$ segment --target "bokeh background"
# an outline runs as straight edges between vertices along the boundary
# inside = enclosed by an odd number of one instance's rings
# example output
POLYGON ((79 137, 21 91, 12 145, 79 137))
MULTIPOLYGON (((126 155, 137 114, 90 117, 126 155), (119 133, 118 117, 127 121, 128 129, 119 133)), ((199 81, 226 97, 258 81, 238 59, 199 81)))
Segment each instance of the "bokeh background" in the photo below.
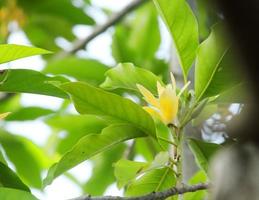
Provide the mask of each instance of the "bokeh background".
MULTIPOLYGON (((49 75, 57 75, 62 74, 71 80, 83 80, 95 85, 100 84, 105 78, 104 74, 106 70, 120 62, 132 62, 137 66, 151 70, 166 82, 168 78, 168 72, 173 71, 180 87, 182 83, 181 73, 170 36, 151 1, 132 12, 128 13, 124 19, 95 38, 84 48, 77 51, 73 55, 59 56, 63 53, 72 49, 75 40, 83 40, 99 26, 103 25, 110 17, 119 12, 132 2, 131 0, 43 0, 0 0, 0 42, 5 43, 35 46, 52 51, 53 55, 35 56, 18 60, 0 66, 1 70, 8 69, 33 69, 49 75)), ((69 101, 53 97, 31 94, 11 94, 1 93, 0 100, 0 112, 13 112, 6 120, 1 122, 1 143, 0 148, 8 162, 9 166, 19 174, 25 182, 33 188, 32 192, 39 198, 48 200, 57 199, 66 199, 78 196, 88 192, 94 195, 122 195, 123 191, 117 189, 113 173, 112 164, 122 156, 115 154, 116 149, 109 151, 79 165, 58 178, 49 186, 42 190, 40 180, 46 176, 48 167, 58 159, 60 155, 65 152, 70 145, 69 141, 75 142, 83 134, 83 130, 90 127, 89 122, 85 124, 84 118, 77 117, 77 113, 69 101), (13 155, 12 159, 8 158, 11 153, 13 155)), ((226 105, 208 107, 205 114, 193 124, 192 131, 200 138, 210 141, 220 143, 224 142, 228 137, 225 131, 226 125, 240 110, 241 106, 237 104, 228 104, 226 105)), ((211 26, 220 16, 209 10, 203 0, 189 1, 198 17, 201 39, 202 40, 208 36, 211 26)), ((138 153, 132 157, 136 161, 152 160, 153 156, 149 148, 156 148, 145 146, 145 141, 140 141, 136 146, 138 153)), ((130 141, 124 145, 116 147, 123 149, 132 142, 130 141)), ((125 95, 134 100, 135 96, 125 95)), ((197 170, 194 164, 193 171, 197 170)), ((189 79, 193 80, 191 74, 189 79)))

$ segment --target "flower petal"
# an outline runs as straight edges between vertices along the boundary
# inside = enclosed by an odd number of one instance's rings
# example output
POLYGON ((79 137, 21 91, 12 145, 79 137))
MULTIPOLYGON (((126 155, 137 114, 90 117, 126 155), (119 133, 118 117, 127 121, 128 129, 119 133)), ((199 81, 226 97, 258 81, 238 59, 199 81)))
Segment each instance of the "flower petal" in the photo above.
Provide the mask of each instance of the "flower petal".
POLYGON ((171 123, 175 118, 177 114, 178 108, 178 96, 176 96, 175 91, 174 91, 168 87, 167 87, 163 93, 162 94, 160 98, 160 109, 163 120, 165 124, 171 123))
POLYGON ((159 98, 165 89, 158 80, 157 82, 157 91, 159 96, 159 98))
POLYGON ((150 107, 145 106, 145 107, 142 108, 149 113, 154 119, 158 119, 161 120, 162 119, 160 113, 156 110, 150 107))
POLYGON ((183 87, 181 90, 177 95, 179 98, 180 96, 189 85, 190 83, 190 81, 188 81, 183 87))
POLYGON ((176 90, 176 81, 172 72, 170 72, 170 75, 172 84, 173 90, 176 90))
POLYGON ((141 93, 144 97, 147 102, 153 106, 158 108, 159 106, 158 100, 157 100, 151 92, 141 85, 139 84, 137 84, 137 87, 141 93))

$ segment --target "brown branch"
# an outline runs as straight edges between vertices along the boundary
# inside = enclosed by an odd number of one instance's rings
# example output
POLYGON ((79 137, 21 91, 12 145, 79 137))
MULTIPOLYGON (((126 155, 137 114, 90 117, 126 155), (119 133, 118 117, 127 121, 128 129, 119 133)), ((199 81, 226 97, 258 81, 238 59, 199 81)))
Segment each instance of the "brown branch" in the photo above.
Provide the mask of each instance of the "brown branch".
POLYGON ((62 58, 66 57, 66 56, 74 53, 81 49, 84 49, 87 44, 99 35, 104 32, 110 27, 118 23, 119 22, 129 13, 140 6, 144 3, 148 1, 149 0, 135 0, 127 6, 122 10, 120 12, 116 13, 110 17, 107 22, 102 25, 96 27, 91 34, 86 37, 85 39, 79 40, 74 41, 72 46, 73 46, 71 50, 67 51, 62 51, 55 56, 55 58, 62 58))
POLYGON ((134 197, 129 197, 111 196, 94 197, 88 196, 84 196, 72 199, 70 200, 161 200, 175 195, 182 194, 190 192, 196 192, 194 191, 204 190, 209 188, 209 184, 205 183, 201 183, 199 184, 188 186, 189 185, 184 185, 181 187, 174 187, 164 191, 160 192, 153 192, 146 195, 134 197))

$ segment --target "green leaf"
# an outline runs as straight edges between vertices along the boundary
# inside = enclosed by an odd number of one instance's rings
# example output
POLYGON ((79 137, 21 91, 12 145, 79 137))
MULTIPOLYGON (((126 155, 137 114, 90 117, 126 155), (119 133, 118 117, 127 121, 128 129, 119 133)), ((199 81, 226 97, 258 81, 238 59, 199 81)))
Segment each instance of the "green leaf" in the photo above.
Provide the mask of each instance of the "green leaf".
POLYGON ((4 119, 7 121, 20 121, 33 120, 43 116, 48 115, 54 113, 54 111, 49 109, 38 107, 23 107, 16 111, 11 113, 11 114, 4 119))
POLYGON ((0 199, 3 200, 19 199, 20 200, 36 200, 38 199, 31 194, 31 193, 23 191, 24 190, 20 190, 8 188, 0 187, 0 199))
POLYGON ((73 27, 77 24, 86 24, 90 25, 95 24, 93 20, 85 11, 86 6, 75 6, 71 0, 46 0, 37 2, 33 0, 17 0, 18 7, 23 10, 26 15, 26 22, 22 27, 24 31, 29 39, 34 45, 57 51, 62 49, 56 44, 56 38, 63 38, 69 41, 72 41, 76 38, 72 32, 73 27))
POLYGON ((18 189, 30 192, 30 190, 20 179, 8 166, 1 162, 0 163, 0 181, 1 187, 4 187, 18 189))
POLYGON ((210 10, 211 10, 210 7, 209 2, 201 0, 197 0, 196 2, 196 6, 195 8, 197 9, 196 13, 197 19, 199 26, 199 36, 201 40, 204 40, 204 38, 207 38, 210 32, 209 28, 211 23, 215 20, 216 17, 212 16, 210 10))
POLYGON ((156 129, 157 139, 158 137, 158 142, 162 149, 164 150, 168 150, 169 145, 171 145, 171 143, 167 142, 171 140, 171 133, 169 128, 162 122, 158 120, 155 120, 156 129))
POLYGON ((21 107, 20 102, 20 95, 13 95, 15 96, 10 96, 8 99, 8 101, 2 101, 2 103, 0 105, 0 113, 10 112, 14 112, 20 108, 21 107))
POLYGON ((173 0, 175 1, 167 0, 154 0, 154 3, 168 28, 171 34, 178 54, 179 60, 185 79, 187 78, 188 72, 195 58, 198 45, 198 25, 195 17, 191 9, 188 4, 185 0, 173 0))
POLYGON ((115 59, 117 63, 124 62, 130 62, 134 61, 135 55, 134 49, 131 48, 128 43, 130 35, 132 29, 131 28, 127 26, 122 24, 117 24, 119 25, 115 26, 115 30, 112 39, 112 55, 114 59, 115 59))
POLYGON ((61 114, 63 115, 56 115, 50 118, 46 119, 46 123, 50 126, 53 127, 54 130, 59 131, 66 131, 67 135, 58 142, 56 151, 62 154, 66 153, 69 150, 77 143, 79 139, 91 133, 99 133, 103 130, 102 129, 108 126, 108 122, 101 118, 93 115, 67 115, 61 114))
POLYGON ((234 61, 236 60, 234 53, 230 46, 229 42, 225 40, 222 24, 216 24, 213 28, 211 33, 207 39, 201 44, 198 50, 196 62, 195 77, 195 93, 197 100, 201 100, 207 97, 215 96, 234 86, 242 81, 242 79, 237 69, 238 63, 234 61))
POLYGON ((168 152, 164 151, 163 152, 159 152, 155 157, 154 160, 153 160, 148 168, 148 170, 162 167, 168 164, 169 159, 169 155, 168 152))
POLYGON ((201 170, 197 172, 188 180, 188 182, 191 186, 192 185, 200 183, 206 183, 207 179, 208 179, 206 173, 202 170, 201 170))
POLYGON ((209 162, 211 158, 216 152, 216 151, 220 149, 221 145, 220 145, 213 143, 208 143, 200 140, 190 139, 188 140, 188 144, 195 158, 195 160, 197 164, 200 168, 206 172, 208 171, 209 162))
POLYGON ((112 52, 113 56, 117 63, 131 62, 140 67, 148 70, 158 75, 166 82, 168 77, 169 64, 163 60, 157 59, 155 53, 157 52, 160 42, 160 37, 156 10, 152 4, 146 4, 136 11, 135 15, 131 18, 127 18, 124 22, 116 26, 115 29, 112 40, 112 52), (141 32, 139 32, 137 27, 141 27, 141 32))
POLYGON ((9 44, 3 44, 1 45, 0 46, 0 64, 23 58, 35 55, 48 54, 52 52, 46 50, 34 47, 25 46, 21 45, 9 44))
POLYGON ((52 83, 61 83, 68 82, 68 80, 63 77, 50 77, 43 74, 37 71, 25 69, 11 69, 9 70, 5 70, 0 73, 0 91, 2 91, 14 93, 29 93, 46 95, 63 98, 68 98, 68 95, 63 91, 59 88, 53 85, 52 83))
POLYGON ((75 37, 72 32, 72 30, 73 24, 57 16, 51 16, 48 14, 41 14, 35 13, 32 18, 28 18, 27 17, 25 27, 24 25, 23 30, 26 34, 29 39, 35 46, 39 46, 43 48, 49 49, 56 52, 60 50, 60 48, 55 41, 55 39, 59 37, 63 37, 68 40, 71 41, 75 39, 75 37), (52 25, 55 24, 55 26, 52 25))
POLYGON ((7 165, 7 163, 5 159, 1 149, 0 150, 0 162, 6 165, 7 165))
POLYGON ((125 41, 120 41, 123 42, 128 42, 128 46, 132 49, 134 49, 134 51, 135 55, 134 60, 128 60, 131 61, 139 61, 136 63, 144 63, 142 62, 153 58, 155 53, 158 49, 160 44, 160 35, 158 23, 158 17, 155 9, 152 4, 147 4, 140 8, 141 9, 136 10, 135 17, 132 22, 132 28, 130 33, 130 37, 125 41))
POLYGON ((14 165, 19 176, 25 183, 29 185, 37 188, 41 188, 41 170, 46 167, 48 166, 50 161, 46 158, 41 149, 34 144, 30 141, 25 138, 2 131, 0 133, 0 142, 8 158, 14 165))
POLYGON ((128 183, 134 179, 139 175, 152 170, 163 167, 168 164, 169 157, 168 152, 159 152, 156 156, 152 162, 140 162, 132 161, 124 159, 119 160, 114 166, 115 167, 114 172, 115 176, 117 180, 117 185, 120 189, 121 188, 128 184, 128 183))
POLYGON ((80 81, 85 81, 97 85, 104 81, 105 77, 104 75, 105 73, 109 68, 105 65, 95 60, 85 59, 73 57, 68 57, 70 58, 64 58, 64 59, 51 62, 47 65, 43 72, 46 73, 50 73, 56 75, 64 74, 75 78, 80 81))
MULTIPOLYGON (((201 170, 197 172, 189 179, 188 184, 193 185, 201 183, 206 183, 207 179, 207 177, 204 171, 202 170, 201 170)), ((200 190, 202 191, 198 191, 189 193, 185 193, 184 196, 184 200, 197 200, 195 199, 199 200, 204 199, 204 198, 207 193, 207 191, 205 190, 200 190)))
POLYGON ((53 179, 82 162, 97 154, 106 150, 114 146, 115 145, 127 140, 139 137, 143 137, 147 136, 143 131, 128 124, 115 124, 105 128, 104 128, 101 134, 94 134, 88 135, 80 139, 78 143, 68 152, 63 156, 59 162, 55 164, 50 168, 47 176, 44 181, 44 185, 50 184, 53 180, 53 179))
POLYGON ((136 154, 138 154, 144 157, 147 161, 151 162, 153 161, 155 156, 156 156, 157 152, 163 151, 163 148, 162 150, 161 145, 159 145, 157 141, 153 140, 152 139, 151 137, 148 137, 144 138, 139 138, 135 140, 135 146, 134 151, 135 149, 136 154))
POLYGON ((147 172, 142 176, 131 183, 128 187, 126 193, 127 196, 135 196, 144 195, 153 192, 162 191, 168 189, 176 185, 176 179, 174 174, 172 170, 168 167, 164 167, 164 168, 152 170, 148 172, 147 172))
POLYGON ((106 72, 106 78, 105 82, 101 84, 101 87, 105 89, 115 89, 120 88, 138 91, 136 84, 140 84, 147 88, 149 90, 154 94, 158 94, 157 93, 156 85, 158 80, 161 84, 163 84, 158 76, 155 75, 151 72, 147 70, 140 68, 136 67, 131 63, 121 63, 116 66, 116 67, 111 69, 106 72))
POLYGON ((209 104, 204 107, 199 115, 193 119, 192 124, 195 126, 197 126, 204 122, 206 120, 214 114, 218 109, 218 105, 216 104, 209 104))
POLYGON ((120 159, 117 163, 114 164, 114 173, 117 181, 117 185, 119 189, 123 187, 130 181, 135 178, 137 174, 147 167, 149 166, 149 164, 144 162, 140 162, 132 161, 124 159, 120 159))
POLYGON ((150 135, 156 138, 156 134, 154 122, 151 116, 138 105, 131 101, 115 94, 104 91, 98 88, 92 86, 88 84, 80 82, 75 82, 71 83, 67 83, 60 86, 63 89, 68 92, 71 96, 74 102, 76 108, 79 113, 84 114, 91 114, 95 115, 104 116, 111 118, 116 122, 129 123, 139 128, 144 131, 148 135, 150 135))
POLYGON ((118 63, 123 62, 132 62, 142 67, 154 64, 148 62, 155 57, 155 54, 159 47, 160 43, 160 35, 159 31, 157 14, 155 9, 152 4, 149 3, 136 10, 135 14, 132 18, 132 20, 128 20, 122 23, 115 27, 115 31, 113 36, 112 45, 112 52, 113 56, 118 63), (141 32, 139 31, 141 28, 141 32))
POLYGON ((125 144, 121 143, 113 148, 100 154, 96 156, 92 159, 91 160, 93 163, 93 171, 91 177, 83 187, 85 192, 88 194, 95 195, 93 196, 101 195, 104 193, 108 186, 115 182, 113 163, 117 162, 123 155, 124 152, 126 148, 125 144))
MULTIPOLYGON (((243 82, 244 81, 244 77, 242 77, 240 72, 237 70, 240 68, 238 63, 236 63, 236 58, 232 51, 232 49, 229 49, 225 54, 220 63, 217 70, 214 75, 211 81, 203 95, 202 98, 208 97, 212 97, 222 93, 230 89, 243 82)), ((239 95, 242 96, 242 94, 239 95)))
POLYGON ((219 95, 213 102, 214 103, 249 103, 251 99, 250 100, 251 94, 250 95, 249 90, 246 88, 250 88, 249 87, 248 83, 243 82, 241 83, 236 85, 227 90, 226 90, 219 95))
POLYGON ((106 121, 106 120, 97 116, 93 115, 88 115, 68 114, 59 114, 61 115, 56 115, 46 119, 45 122, 50 126, 54 128, 55 130, 60 131, 67 130, 65 131, 71 132, 76 134, 76 132, 81 130, 81 131, 85 132, 98 133, 105 127, 110 123, 106 121))
POLYGON ((221 62, 229 47, 229 45, 225 42, 223 42, 221 24, 216 24, 218 25, 214 26, 208 38, 199 46, 197 56, 195 70, 195 93, 197 100, 201 100, 203 96, 210 84, 210 83, 214 77, 215 74, 218 69, 221 62))
POLYGON ((94 23, 93 19, 87 15, 84 11, 81 6, 79 7, 74 6, 70 0, 46 0, 38 2, 33 1, 29 0, 23 1, 25 0, 18 0, 18 5, 24 9, 26 13, 33 17, 35 14, 39 14, 45 16, 45 15, 54 16, 58 17, 67 21, 73 24, 84 24, 93 25, 94 23))

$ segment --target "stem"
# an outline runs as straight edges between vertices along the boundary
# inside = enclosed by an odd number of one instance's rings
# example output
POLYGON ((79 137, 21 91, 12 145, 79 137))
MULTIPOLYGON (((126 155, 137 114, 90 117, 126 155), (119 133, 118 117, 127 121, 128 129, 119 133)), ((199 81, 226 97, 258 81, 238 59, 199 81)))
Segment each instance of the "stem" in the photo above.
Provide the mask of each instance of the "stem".
POLYGON ((174 149, 173 161, 175 166, 176 166, 176 171, 178 176, 177 177, 177 186, 181 186, 182 184, 182 142, 183 138, 182 129, 181 129, 177 127, 171 127, 171 132, 175 140, 175 145, 173 149, 174 149))
POLYGON ((182 129, 189 121, 192 114, 198 103, 199 102, 195 102, 193 105, 184 116, 182 120, 181 121, 179 128, 180 129, 182 129))
POLYGON ((177 132, 178 136, 177 134, 178 138, 178 141, 177 156, 178 165, 177 166, 178 173, 179 175, 177 183, 177 186, 180 186, 182 183, 182 156, 183 158, 182 153, 182 138, 183 140, 182 134, 182 130, 180 129, 178 129, 178 134, 177 132))

